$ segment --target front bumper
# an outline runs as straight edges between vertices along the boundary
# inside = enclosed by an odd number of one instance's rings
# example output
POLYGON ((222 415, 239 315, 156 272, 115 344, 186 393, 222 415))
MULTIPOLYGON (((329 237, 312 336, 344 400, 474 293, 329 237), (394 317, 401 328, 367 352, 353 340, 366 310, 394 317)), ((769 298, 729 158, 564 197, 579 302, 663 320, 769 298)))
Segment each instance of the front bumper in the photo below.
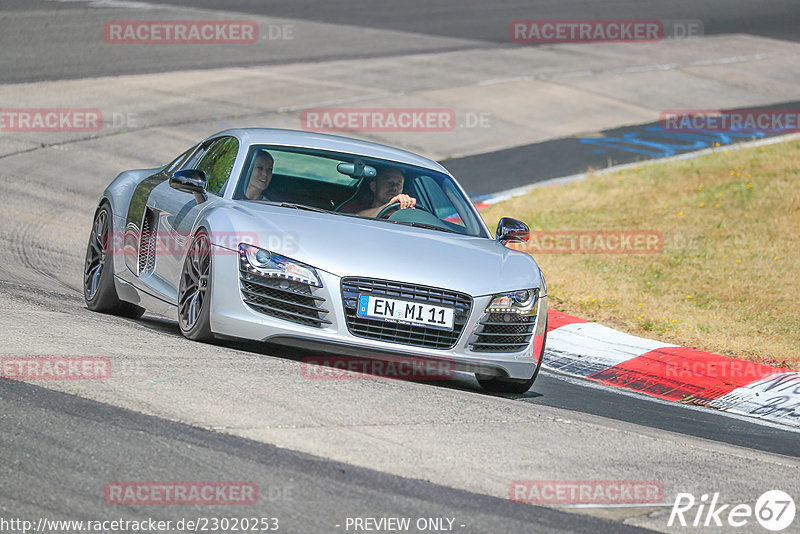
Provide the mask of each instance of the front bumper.
POLYGON ((317 326, 309 326, 259 313, 244 303, 240 289, 238 254, 233 252, 214 255, 210 317, 212 330, 215 334, 236 338, 273 343, 313 351, 320 351, 352 357, 383 359, 410 358, 446 362, 455 366, 455 370, 520 379, 530 379, 538 366, 543 349, 546 321, 547 295, 539 295, 536 320, 531 340, 523 349, 515 352, 479 352, 471 349, 470 344, 479 328, 479 323, 490 300, 490 296, 474 297, 469 316, 456 343, 449 349, 432 349, 354 336, 348 329, 341 291, 341 278, 321 270, 317 270, 323 286, 314 292, 325 299, 324 307, 328 310, 325 319, 331 322, 317 326))

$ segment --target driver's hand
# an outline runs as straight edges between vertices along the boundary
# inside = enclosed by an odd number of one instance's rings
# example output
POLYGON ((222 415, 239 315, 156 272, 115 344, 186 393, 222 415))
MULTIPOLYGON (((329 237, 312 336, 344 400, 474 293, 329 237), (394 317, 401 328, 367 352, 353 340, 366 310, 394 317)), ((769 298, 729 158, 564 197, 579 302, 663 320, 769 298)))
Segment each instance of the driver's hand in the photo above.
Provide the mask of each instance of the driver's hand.
POLYGON ((400 202, 400 209, 405 209, 414 207, 416 203, 416 199, 406 194, 398 194, 390 200, 389 204, 396 202, 400 202))

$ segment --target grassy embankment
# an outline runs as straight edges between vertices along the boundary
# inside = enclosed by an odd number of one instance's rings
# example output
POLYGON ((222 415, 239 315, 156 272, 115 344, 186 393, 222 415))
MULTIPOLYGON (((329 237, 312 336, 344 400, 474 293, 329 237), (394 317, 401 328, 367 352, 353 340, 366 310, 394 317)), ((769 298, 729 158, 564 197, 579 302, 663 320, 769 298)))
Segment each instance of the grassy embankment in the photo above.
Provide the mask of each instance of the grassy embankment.
POLYGON ((800 370, 800 139, 769 146, 723 151, 691 160, 657 163, 560 186, 537 188, 529 194, 488 208, 482 214, 493 230, 500 216, 512 216, 528 223, 533 233, 557 230, 653 230, 663 233, 664 250, 656 254, 533 254, 547 277, 552 307, 635 335, 778 366, 800 370))

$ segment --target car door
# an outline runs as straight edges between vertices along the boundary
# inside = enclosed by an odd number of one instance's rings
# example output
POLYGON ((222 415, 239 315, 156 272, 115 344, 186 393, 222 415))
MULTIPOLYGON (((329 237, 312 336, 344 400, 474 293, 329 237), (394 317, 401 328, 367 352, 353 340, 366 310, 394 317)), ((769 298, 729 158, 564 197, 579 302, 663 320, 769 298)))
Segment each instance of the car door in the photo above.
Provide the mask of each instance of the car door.
POLYGON ((155 199, 152 193, 160 184, 167 182, 172 173, 176 170, 191 156, 200 149, 197 144, 179 156, 156 173, 142 180, 136 187, 129 202, 124 233, 123 251, 126 266, 136 279, 141 279, 150 273, 153 259, 148 252, 153 248, 153 214, 156 210, 155 199))
POLYGON ((158 285, 171 301, 176 301, 180 274, 185 254, 189 246, 198 217, 206 210, 221 200, 221 194, 230 176, 238 153, 239 143, 235 137, 225 136, 212 139, 205 143, 202 151, 188 159, 180 168, 185 169, 197 169, 205 172, 208 180, 208 199, 204 202, 198 203, 192 194, 179 191, 170 187, 168 180, 155 187, 151 196, 154 200, 156 220, 155 224, 156 238, 155 247, 156 251, 152 277, 154 285, 158 285))

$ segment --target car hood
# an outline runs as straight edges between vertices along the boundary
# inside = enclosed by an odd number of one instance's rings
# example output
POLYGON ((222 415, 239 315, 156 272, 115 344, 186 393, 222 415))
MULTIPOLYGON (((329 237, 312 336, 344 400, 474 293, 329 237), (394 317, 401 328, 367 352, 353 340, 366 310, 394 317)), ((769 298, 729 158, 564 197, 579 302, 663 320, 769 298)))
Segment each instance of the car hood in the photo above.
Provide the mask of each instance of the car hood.
MULTIPOLYGON (((516 289, 541 287, 540 271, 532 257, 527 254, 509 249, 492 239, 466 236, 367 219, 258 204, 235 202, 234 210, 225 209, 227 230, 252 237, 257 245, 340 277, 355 276, 392 280, 451 289, 478 296, 516 289)), ((219 229, 220 221, 216 221, 214 232, 219 229)))

